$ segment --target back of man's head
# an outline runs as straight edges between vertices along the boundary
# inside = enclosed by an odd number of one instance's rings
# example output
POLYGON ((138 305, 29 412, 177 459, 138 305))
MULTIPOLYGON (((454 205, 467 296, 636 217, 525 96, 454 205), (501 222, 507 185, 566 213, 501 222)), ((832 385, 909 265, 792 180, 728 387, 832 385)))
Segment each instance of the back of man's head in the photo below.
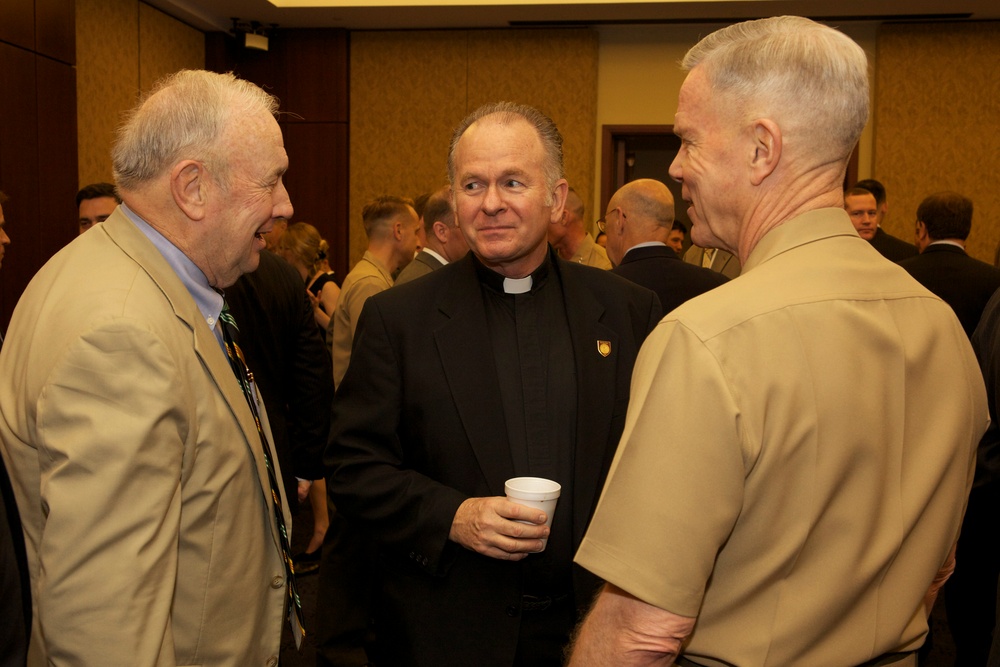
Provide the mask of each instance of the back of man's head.
POLYGON ((730 97, 730 108, 744 120, 766 116, 777 120, 784 135, 804 146, 807 153, 820 160, 847 161, 869 116, 868 61, 862 48, 841 32, 802 17, 781 16, 736 24, 710 34, 688 52, 681 63, 686 71, 702 65, 715 93, 730 97))
POLYGON ((377 241, 386 240, 392 229, 393 222, 399 217, 408 215, 413 206, 411 200, 394 196, 384 195, 375 198, 363 207, 362 218, 365 231, 370 241, 377 241))
MULTIPOLYGON (((644 236, 661 235, 672 230, 675 222, 674 199, 669 189, 663 182, 653 179, 639 179, 626 184, 620 191, 622 208, 626 211, 630 222, 634 222, 644 236)), ((642 240, 652 240, 650 237, 642 240)))
POLYGON ((570 218, 570 223, 583 229, 585 225, 584 221, 585 211, 585 206, 583 200, 574 188, 570 187, 568 192, 564 210, 570 218))
POLYGON ((957 239, 963 241, 967 239, 971 229, 973 210, 973 203, 969 198, 954 192, 946 191, 933 194, 925 198, 917 208, 917 221, 924 224, 928 236, 933 240, 957 239))
POLYGON ((228 186, 229 166, 225 141, 238 130, 236 121, 266 112, 274 116, 278 108, 277 99, 250 82, 236 78, 233 74, 221 74, 200 70, 181 70, 159 82, 129 114, 125 122, 118 131, 112 151, 112 160, 116 184, 123 193, 141 188, 183 158, 203 161, 213 175, 228 186))
POLYGON ((450 227, 454 226, 454 212, 452 206, 449 186, 445 187, 431 194, 425 201, 423 212, 424 227, 429 244, 434 234, 433 228, 435 223, 439 221, 450 227))

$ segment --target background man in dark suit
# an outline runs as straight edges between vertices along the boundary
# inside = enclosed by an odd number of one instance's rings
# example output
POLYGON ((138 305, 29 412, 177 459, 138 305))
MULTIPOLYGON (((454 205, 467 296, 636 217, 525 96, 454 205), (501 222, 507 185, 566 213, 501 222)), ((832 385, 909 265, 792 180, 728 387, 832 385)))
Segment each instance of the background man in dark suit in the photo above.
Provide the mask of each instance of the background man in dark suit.
POLYGON ((918 207, 915 239, 920 255, 899 262, 913 277, 953 308, 967 334, 971 337, 989 300, 1000 285, 1000 269, 968 256, 965 250, 965 242, 971 230, 973 202, 960 194, 952 192, 941 192, 925 198, 918 207))
POLYGON ((861 180, 845 192, 845 206, 860 236, 871 243, 880 254, 894 262, 916 256, 918 252, 916 247, 885 232, 881 227, 888 210, 887 200, 885 188, 880 182, 873 179, 861 180), (868 199, 867 194, 871 194, 872 200, 868 199))
POLYGON ((396 285, 414 280, 464 256, 468 251, 468 245, 457 223, 452 209, 450 187, 445 186, 430 196, 425 203, 421 217, 426 238, 425 244, 410 263, 405 266, 394 281, 396 285))
POLYGON ((667 243, 672 232, 674 220, 674 200, 666 184, 652 179, 640 179, 626 184, 615 193, 609 202, 607 212, 598 225, 608 234, 608 256, 617 265, 613 272, 633 282, 656 292, 666 314, 682 303, 728 281, 723 274, 683 262, 667 243))
POLYGON ((661 313, 656 295, 606 272, 560 260, 547 246, 548 224, 561 218, 568 187, 563 175, 561 136, 551 120, 530 107, 503 102, 478 109, 461 124, 453 137, 449 166, 457 218, 473 253, 414 282, 375 295, 365 304, 351 362, 335 397, 328 461, 334 468, 328 487, 339 510, 378 542, 383 585, 376 604, 377 664, 466 666, 557 665, 579 606, 587 605, 597 583, 570 562, 584 532, 623 426, 632 366, 638 347, 661 313), (504 499, 504 481, 519 475, 548 477, 563 485, 550 532, 543 513, 504 499))

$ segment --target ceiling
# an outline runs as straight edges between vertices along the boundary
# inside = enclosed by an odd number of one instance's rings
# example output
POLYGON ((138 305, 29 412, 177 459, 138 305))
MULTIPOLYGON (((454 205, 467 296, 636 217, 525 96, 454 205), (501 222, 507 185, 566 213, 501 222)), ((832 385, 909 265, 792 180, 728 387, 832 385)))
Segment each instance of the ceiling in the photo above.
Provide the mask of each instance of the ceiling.
POLYGON ((474 0, 143 0, 168 14, 201 30, 229 30, 232 17, 288 28, 332 27, 356 30, 524 27, 560 27, 647 23, 719 23, 786 14, 796 14, 843 24, 854 21, 945 20, 1000 20, 1000 3, 996 0, 706 0, 695 2, 663 0, 637 0, 630 2, 591 0, 550 0, 543 2, 528 0, 509 0, 509 4, 495 4, 474 0))

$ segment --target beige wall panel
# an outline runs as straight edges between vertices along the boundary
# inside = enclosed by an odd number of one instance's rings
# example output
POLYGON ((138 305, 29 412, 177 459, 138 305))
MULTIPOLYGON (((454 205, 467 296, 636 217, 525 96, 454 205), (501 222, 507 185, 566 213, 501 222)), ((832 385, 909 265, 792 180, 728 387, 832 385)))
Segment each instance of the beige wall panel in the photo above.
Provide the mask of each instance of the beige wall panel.
POLYGON ((182 69, 202 69, 205 65, 205 34, 179 21, 146 4, 139 3, 139 38, 140 42, 139 65, 139 85, 142 92, 148 91, 156 81, 165 76, 182 69))
POLYGON ((366 202, 378 195, 387 194, 413 198, 447 183, 446 166, 448 144, 452 130, 466 113, 466 32, 358 32, 351 35, 350 112, 350 262, 352 267, 363 254, 368 242, 361 221, 361 210, 366 202))
POLYGON ((976 23, 888 24, 881 27, 878 40, 875 152, 874 176, 886 185, 890 209, 885 227, 893 234, 912 241, 916 209, 923 197, 941 190, 955 190, 973 199, 975 210, 968 249, 970 255, 991 263, 1000 238, 1000 192, 995 183, 1000 169, 1000 22, 976 23))
POLYGON ((77 96, 79 175, 80 184, 112 180, 110 148, 122 111, 131 107, 136 98, 139 75, 138 5, 135 0, 77 0, 76 23, 77 96))
POLYGON ((446 183, 447 149, 453 129, 469 111, 486 102, 508 99, 534 105, 551 115, 564 133, 567 175, 588 201, 593 188, 594 122, 596 105, 597 33, 575 30, 571 31, 503 31, 359 32, 351 35, 350 264, 357 263, 367 244, 359 214, 365 202, 382 193, 413 197, 446 183))
MULTIPOLYGON (((598 187, 591 201, 595 207, 600 205, 601 133, 604 125, 672 125, 680 88, 686 76, 679 65, 687 51, 702 38, 727 24, 697 24, 693 25, 653 25, 603 26, 599 28, 600 37, 597 94, 597 117, 595 129, 595 164, 593 178, 598 187)), ((860 45, 866 52, 874 75, 876 50, 876 23, 853 23, 845 26, 836 26, 860 45)), ((873 124, 870 120, 859 141, 859 178, 871 177, 872 164, 873 124)), ((660 180, 670 178, 665 172, 660 180)))
POLYGON ((563 137, 566 178, 587 205, 586 219, 589 225, 601 215, 593 215, 594 171, 596 148, 597 69, 598 33, 591 30, 524 30, 520 31, 478 31, 469 33, 469 112, 486 103, 508 100, 534 106, 554 120, 563 137))

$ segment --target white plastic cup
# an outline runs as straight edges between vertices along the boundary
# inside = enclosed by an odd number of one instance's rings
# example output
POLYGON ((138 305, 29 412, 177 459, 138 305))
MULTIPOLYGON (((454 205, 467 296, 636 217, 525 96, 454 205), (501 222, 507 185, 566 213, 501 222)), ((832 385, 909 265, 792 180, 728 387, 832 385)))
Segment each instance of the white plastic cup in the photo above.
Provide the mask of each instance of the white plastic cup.
MULTIPOLYGON (((561 484, 548 479, 533 477, 520 477, 510 479, 505 482, 505 492, 508 500, 515 503, 544 511, 547 518, 545 525, 551 527, 552 522, 557 503, 561 490, 561 484)), ((542 551, 547 545, 547 538, 544 537, 542 551)), ((521 521, 521 523, 535 523, 527 521, 521 521)))

